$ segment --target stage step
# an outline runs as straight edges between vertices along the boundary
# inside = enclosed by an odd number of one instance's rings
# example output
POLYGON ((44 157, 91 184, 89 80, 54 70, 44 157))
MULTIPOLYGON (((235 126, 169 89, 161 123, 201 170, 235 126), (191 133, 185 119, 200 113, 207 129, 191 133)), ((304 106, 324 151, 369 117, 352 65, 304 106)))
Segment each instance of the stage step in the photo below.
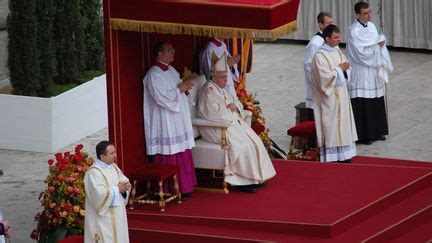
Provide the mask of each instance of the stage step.
POLYGON ((274 242, 274 240, 269 240, 269 238, 275 238, 274 235, 267 233, 256 232, 241 230, 227 229, 223 228, 202 226, 167 223, 139 220, 129 220, 129 231, 131 242, 150 242, 154 243, 163 242, 174 242, 178 243, 187 242, 226 243, 246 243, 269 242, 274 242))
POLYGON ((400 243, 413 241, 411 240, 415 238, 419 242, 425 242, 432 239, 432 203, 431 205, 400 221, 387 228, 363 241, 365 243, 394 242, 400 242, 400 243))
MULTIPOLYGON (((162 241, 150 241, 153 242, 164 242, 171 241, 175 239, 176 243, 185 242, 231 242, 235 243, 248 242, 349 242, 359 242, 367 239, 374 235, 378 236, 381 231, 388 229, 389 238, 399 235, 399 239, 408 239, 406 237, 412 237, 409 239, 414 239, 427 237, 432 238, 432 235, 418 235, 423 232, 422 229, 430 226, 431 222, 424 222, 424 216, 432 211, 430 204, 432 201, 432 187, 429 187, 408 197, 396 204, 388 207, 382 211, 347 230, 331 238, 306 237, 297 235, 276 233, 268 232, 268 229, 255 230, 236 229, 226 225, 212 226, 205 226, 205 218, 200 219, 203 224, 186 224, 181 221, 177 223, 175 221, 169 222, 161 222, 152 217, 145 218, 145 216, 129 218, 129 223, 131 238, 137 242, 141 239, 159 239, 162 241), (409 222, 404 222, 409 218, 409 222), (397 233, 392 233, 395 229, 397 233)), ((379 242, 377 241, 366 241, 369 242, 379 242)))
MULTIPOLYGON (((426 219, 430 220, 432 197, 432 186, 431 186, 409 197, 397 204, 389 207, 372 217, 347 230, 343 233, 332 238, 332 242, 347 242, 354 240, 357 242, 363 241, 370 242, 387 242, 389 239, 407 234, 411 231, 415 230, 425 224, 426 219), (370 241, 375 236, 386 240, 370 241)), ((410 239, 418 239, 419 235, 410 239)), ((410 241, 414 243, 418 241, 410 241)))

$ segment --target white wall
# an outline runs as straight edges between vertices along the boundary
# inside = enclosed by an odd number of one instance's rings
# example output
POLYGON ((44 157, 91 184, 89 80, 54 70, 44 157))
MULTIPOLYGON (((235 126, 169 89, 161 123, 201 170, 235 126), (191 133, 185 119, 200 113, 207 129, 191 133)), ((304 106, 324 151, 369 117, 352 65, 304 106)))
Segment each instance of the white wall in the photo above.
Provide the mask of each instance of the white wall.
POLYGON ((0 94, 0 103, 2 108, 0 112, 0 149, 5 149, 31 151, 52 153, 97 131, 107 127, 108 123, 107 110, 106 81, 105 75, 103 75, 55 97, 45 98, 9 95, 0 94))

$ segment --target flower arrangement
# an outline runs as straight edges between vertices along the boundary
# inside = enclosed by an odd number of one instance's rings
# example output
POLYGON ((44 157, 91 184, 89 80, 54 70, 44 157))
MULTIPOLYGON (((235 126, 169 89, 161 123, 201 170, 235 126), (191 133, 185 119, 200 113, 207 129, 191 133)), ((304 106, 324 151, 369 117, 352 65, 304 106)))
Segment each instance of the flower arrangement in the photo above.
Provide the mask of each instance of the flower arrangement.
POLYGON ((251 128, 258 134, 267 150, 270 150, 271 142, 269 136, 269 130, 265 126, 266 120, 263 115, 261 107, 257 105, 254 105, 254 96, 249 93, 241 82, 236 89, 237 96, 239 100, 243 105, 244 109, 248 110, 252 112, 252 119, 251 128))
POLYGON ((85 173, 92 164, 94 159, 88 157, 88 153, 83 151, 83 145, 80 144, 75 147, 75 153, 68 152, 55 154, 55 159, 48 159, 49 169, 49 175, 45 178, 44 182, 48 187, 41 193, 39 198, 44 209, 42 212, 36 214, 35 219, 37 226, 31 234, 31 238, 42 242, 46 241, 46 238, 60 228, 68 235, 77 234, 82 234, 84 230, 85 203, 84 178, 85 173))

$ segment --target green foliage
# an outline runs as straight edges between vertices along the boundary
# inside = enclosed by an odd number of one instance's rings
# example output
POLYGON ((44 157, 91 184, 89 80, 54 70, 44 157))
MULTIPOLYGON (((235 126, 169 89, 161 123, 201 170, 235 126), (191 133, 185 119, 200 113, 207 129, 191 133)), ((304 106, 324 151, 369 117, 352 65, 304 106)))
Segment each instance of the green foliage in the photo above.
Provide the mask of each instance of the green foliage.
POLYGON ((37 2, 36 11, 38 26, 37 46, 40 51, 39 61, 40 63, 40 84, 41 88, 39 94, 40 96, 49 97, 51 96, 53 85, 53 81, 56 74, 57 59, 56 58, 54 44, 55 44, 54 39, 53 28, 55 13, 54 0, 43 0, 37 2))
POLYGON ((83 20, 84 30, 85 59, 85 69, 90 70, 103 70, 103 26, 101 8, 101 0, 89 0, 81 2, 81 8, 83 20))
POLYGON ((8 63, 11 80, 15 94, 46 97, 55 96, 60 92, 71 88, 90 79, 84 76, 90 76, 94 77, 99 70, 103 70, 103 29, 100 0, 10 0, 9 6, 10 12, 8 17, 9 51, 9 58, 8 63))
POLYGON ((51 96, 56 96, 62 93, 90 80, 96 77, 101 75, 105 72, 97 70, 92 70, 90 71, 83 71, 77 79, 77 82, 65 84, 60 84, 54 83, 53 90, 52 88, 51 96))
POLYGON ((14 88, 14 94, 34 96, 38 96, 41 88, 39 77, 39 55, 37 47, 37 20, 35 15, 36 9, 36 0, 10 0, 9 5, 10 13, 7 19, 7 27, 9 40, 8 47, 8 64, 11 82, 14 88))
POLYGON ((57 75, 55 78, 55 82, 60 83, 71 83, 78 77, 79 73, 84 67, 84 54, 83 31, 84 31, 82 18, 80 12, 80 0, 56 0, 55 3, 56 13, 54 25, 54 33, 57 57, 57 75))

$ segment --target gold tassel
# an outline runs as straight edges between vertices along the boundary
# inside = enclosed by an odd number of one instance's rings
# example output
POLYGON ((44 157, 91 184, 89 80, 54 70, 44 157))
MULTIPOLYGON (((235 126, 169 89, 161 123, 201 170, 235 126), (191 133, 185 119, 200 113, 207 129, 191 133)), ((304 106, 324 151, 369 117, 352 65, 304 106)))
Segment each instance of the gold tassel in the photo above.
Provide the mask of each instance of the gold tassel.
POLYGON ((111 28, 114 30, 119 30, 135 32, 142 32, 157 33, 179 35, 208 36, 219 38, 244 38, 249 37, 255 40, 266 41, 271 41, 287 35, 297 30, 297 25, 296 21, 293 21, 277 28, 270 30, 251 29, 214 26, 190 24, 169 23, 165 22, 145 21, 115 18, 111 18, 111 28))

